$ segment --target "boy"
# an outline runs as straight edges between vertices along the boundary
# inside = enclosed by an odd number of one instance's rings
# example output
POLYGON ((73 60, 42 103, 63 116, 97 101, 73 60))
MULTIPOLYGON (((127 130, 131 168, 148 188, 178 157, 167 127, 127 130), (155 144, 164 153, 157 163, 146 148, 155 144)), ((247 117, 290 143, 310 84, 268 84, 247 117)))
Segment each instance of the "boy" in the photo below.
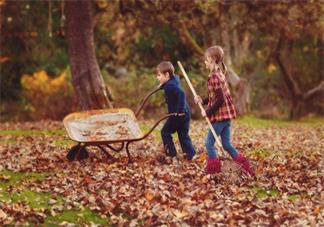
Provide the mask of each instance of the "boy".
POLYGON ((178 133, 179 140, 182 150, 185 154, 186 160, 191 160, 196 153, 191 140, 188 133, 189 133, 190 113, 188 105, 186 101, 185 94, 180 85, 178 76, 174 74, 174 68, 171 62, 163 61, 156 67, 157 75, 157 79, 159 80, 161 88, 164 90, 165 99, 167 104, 168 109, 168 113, 177 113, 177 116, 173 116, 168 119, 161 130, 161 134, 165 151, 167 156, 175 157, 177 153, 175 146, 172 139, 172 134, 176 132, 178 133))

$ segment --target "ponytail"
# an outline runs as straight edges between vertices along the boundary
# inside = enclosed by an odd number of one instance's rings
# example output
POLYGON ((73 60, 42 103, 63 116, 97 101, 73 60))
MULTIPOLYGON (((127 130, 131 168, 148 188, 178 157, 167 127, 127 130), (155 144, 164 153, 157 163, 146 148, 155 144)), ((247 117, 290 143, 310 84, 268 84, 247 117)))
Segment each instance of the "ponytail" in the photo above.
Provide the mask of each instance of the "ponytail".
POLYGON ((222 72, 225 76, 227 72, 227 68, 223 60, 221 63, 222 68, 222 72))

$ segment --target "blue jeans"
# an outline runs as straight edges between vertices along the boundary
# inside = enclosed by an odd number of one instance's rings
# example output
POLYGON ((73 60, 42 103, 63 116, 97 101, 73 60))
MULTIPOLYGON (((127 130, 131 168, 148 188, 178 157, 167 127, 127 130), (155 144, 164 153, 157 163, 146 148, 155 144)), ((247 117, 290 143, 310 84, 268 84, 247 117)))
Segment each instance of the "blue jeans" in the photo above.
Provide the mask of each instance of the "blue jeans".
MULTIPOLYGON (((212 125, 217 135, 221 137, 222 146, 231 156, 233 158, 237 157, 238 153, 236 149, 231 145, 230 138, 230 132, 231 122, 230 120, 226 120, 224 121, 216 122, 212 123, 212 125)), ((215 143, 215 139, 210 129, 209 128, 207 139, 206 138, 205 144, 208 154, 208 159, 212 159, 217 157, 217 152, 214 145, 215 143)))
POLYGON ((191 115, 187 113, 185 116, 181 117, 170 117, 166 122, 163 127, 161 131, 161 134, 164 146, 166 147, 170 156, 176 156, 177 152, 172 138, 172 134, 176 132, 177 132, 180 144, 183 152, 187 154, 191 157, 195 154, 195 150, 192 143, 191 139, 189 136, 190 116, 191 115))

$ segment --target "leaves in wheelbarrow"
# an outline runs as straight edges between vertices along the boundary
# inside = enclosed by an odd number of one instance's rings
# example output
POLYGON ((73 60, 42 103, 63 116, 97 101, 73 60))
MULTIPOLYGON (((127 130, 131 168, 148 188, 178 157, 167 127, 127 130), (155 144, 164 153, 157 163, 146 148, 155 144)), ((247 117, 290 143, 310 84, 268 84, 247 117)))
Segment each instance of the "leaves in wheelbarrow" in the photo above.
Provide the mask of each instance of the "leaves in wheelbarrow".
MULTIPOLYGON (((193 122, 191 133, 194 144, 199 147, 197 157, 191 162, 185 160, 181 151, 178 152, 178 159, 165 157, 160 140, 153 132, 146 140, 131 144, 130 149, 135 162, 127 165, 126 151, 114 155, 117 161, 109 161, 97 148, 89 148, 89 158, 85 160, 69 162, 65 158, 67 151, 74 144, 66 144, 68 137, 63 133, 50 133, 62 130, 62 125, 58 122, 40 122, 47 131, 43 133, 39 123, 7 123, 0 125, 1 130, 13 130, 1 134, 0 159, 0 224, 29 223, 40 225, 50 216, 54 216, 67 210, 84 210, 86 206, 96 214, 109 218, 109 225, 191 225, 195 226, 206 225, 259 225, 307 225, 314 226, 323 224, 323 161, 322 154, 324 138, 323 127, 311 127, 292 124, 288 127, 251 128, 235 121, 233 128, 233 143, 239 150, 249 157, 255 168, 258 176, 256 180, 239 178, 238 173, 229 174, 231 161, 222 161, 224 173, 219 175, 206 175, 204 171, 206 155, 203 147, 207 129, 205 122, 193 122), (45 205, 40 208, 35 208, 20 196, 28 190, 29 194, 49 196, 45 205), (16 129, 23 129, 23 133, 16 129)), ((151 121, 146 124, 152 125, 151 121)))

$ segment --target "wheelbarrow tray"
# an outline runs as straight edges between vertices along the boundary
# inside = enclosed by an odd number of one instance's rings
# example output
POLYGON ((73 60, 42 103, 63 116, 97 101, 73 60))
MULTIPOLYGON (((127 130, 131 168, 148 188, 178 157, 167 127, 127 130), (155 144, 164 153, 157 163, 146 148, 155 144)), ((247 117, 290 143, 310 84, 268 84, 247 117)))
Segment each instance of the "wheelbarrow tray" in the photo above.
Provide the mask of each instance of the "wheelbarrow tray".
POLYGON ((125 108, 120 108, 118 109, 111 109, 93 110, 81 112, 77 112, 70 114, 64 118, 63 123, 65 127, 70 138, 75 141, 81 143, 102 143, 104 142, 109 143, 120 142, 124 142, 132 140, 137 140, 143 137, 143 135, 137 122, 137 120, 132 110, 125 108))
POLYGON ((129 149, 129 145, 134 142, 136 142, 146 138, 157 126, 160 122, 172 116, 176 116, 178 113, 169 113, 162 117, 144 134, 142 132, 138 124, 136 117, 143 108, 149 97, 161 89, 160 86, 147 95, 142 102, 135 115, 133 111, 127 108, 92 110, 72 113, 64 118, 63 123, 70 138, 78 143, 70 149, 67 155, 67 159, 71 161, 76 159, 79 160, 84 159, 88 157, 86 147, 92 146, 96 146, 106 154, 108 158, 115 158, 105 149, 108 148, 116 152, 121 151, 125 146, 128 157, 129 164, 132 161, 129 149), (116 144, 120 146, 116 148, 116 144))

